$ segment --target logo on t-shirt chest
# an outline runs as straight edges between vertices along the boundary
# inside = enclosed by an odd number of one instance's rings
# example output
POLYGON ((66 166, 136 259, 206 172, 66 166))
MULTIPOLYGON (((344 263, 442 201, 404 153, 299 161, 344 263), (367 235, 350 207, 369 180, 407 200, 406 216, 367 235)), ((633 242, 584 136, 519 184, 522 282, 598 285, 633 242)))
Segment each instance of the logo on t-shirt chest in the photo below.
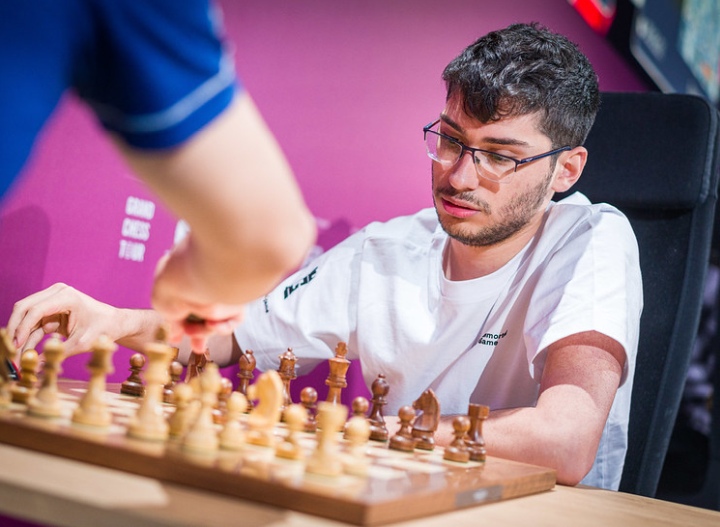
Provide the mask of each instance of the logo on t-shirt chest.
POLYGON ((493 333, 486 333, 482 335, 477 344, 488 346, 495 347, 498 345, 500 339, 504 338, 507 334, 507 330, 503 331, 505 332, 499 334, 493 333))

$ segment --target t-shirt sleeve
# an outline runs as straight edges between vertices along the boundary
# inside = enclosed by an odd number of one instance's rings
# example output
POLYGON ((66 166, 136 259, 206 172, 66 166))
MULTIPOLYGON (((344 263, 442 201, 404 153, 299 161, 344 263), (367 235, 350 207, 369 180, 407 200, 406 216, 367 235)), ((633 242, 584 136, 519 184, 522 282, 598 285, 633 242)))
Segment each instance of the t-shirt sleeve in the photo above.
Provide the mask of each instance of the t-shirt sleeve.
POLYGON ((74 85, 79 95, 91 106, 105 128, 121 136, 129 146, 146 149, 164 149, 180 144, 210 122, 225 109, 241 86, 235 74, 233 58, 224 39, 220 9, 206 0, 152 0, 137 2, 118 2, 114 0, 97 1, 93 18, 95 45, 90 47, 77 67, 74 85))
POLYGON ((551 344, 567 336, 586 331, 596 331, 612 338, 622 345, 627 354, 622 383, 633 370, 639 335, 639 322, 643 301, 637 242, 627 219, 615 209, 602 205, 597 205, 598 210, 587 222, 583 222, 559 244, 562 248, 549 256, 542 274, 536 285, 529 305, 525 335, 531 372, 536 379, 540 378, 544 364, 544 350, 551 344))
MULTIPOLYGON (((279 366, 278 357, 290 347, 299 359, 297 365, 299 374, 309 373, 319 362, 333 358, 335 347, 339 341, 349 342, 355 331, 357 309, 356 294, 359 251, 364 235, 361 231, 352 236, 318 257, 285 280, 265 297, 249 304, 244 321, 235 331, 235 338, 242 349, 252 349, 260 370, 275 369, 279 366)), ((351 348, 348 358, 355 359, 354 352, 351 348)))

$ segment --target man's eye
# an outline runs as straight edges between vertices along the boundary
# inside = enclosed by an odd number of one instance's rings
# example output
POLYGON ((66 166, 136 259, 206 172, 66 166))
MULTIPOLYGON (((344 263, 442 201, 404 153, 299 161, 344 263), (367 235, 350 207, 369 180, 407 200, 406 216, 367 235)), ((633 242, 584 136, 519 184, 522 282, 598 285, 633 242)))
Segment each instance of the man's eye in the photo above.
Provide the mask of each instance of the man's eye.
POLYGON ((486 152, 488 153, 484 153, 489 163, 498 166, 512 165, 514 163, 510 158, 497 154, 490 152, 486 152))
POLYGON ((459 143, 451 138, 443 136, 440 136, 440 140, 439 143, 440 147, 447 150, 458 151, 462 148, 459 143))

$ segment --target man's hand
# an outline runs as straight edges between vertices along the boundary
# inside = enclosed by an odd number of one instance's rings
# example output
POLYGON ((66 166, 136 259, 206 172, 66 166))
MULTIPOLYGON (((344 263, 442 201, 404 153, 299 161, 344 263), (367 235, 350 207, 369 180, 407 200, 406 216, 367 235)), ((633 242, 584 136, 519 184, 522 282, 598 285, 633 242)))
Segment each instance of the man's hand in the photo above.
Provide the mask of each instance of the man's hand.
POLYGON ((118 332, 118 310, 109 305, 98 301, 63 283, 56 283, 48 288, 24 298, 15 304, 7 325, 8 334, 20 353, 28 349, 34 349, 47 333, 59 333, 67 338, 65 345, 68 355, 89 351, 94 343, 100 335, 106 335, 114 341, 121 336, 118 332))
POLYGON ((241 305, 229 305, 203 302, 198 300, 196 291, 191 287, 192 277, 180 278, 183 274, 185 243, 181 242, 158 263, 152 297, 153 307, 166 323, 168 328, 168 340, 173 343, 179 342, 185 334, 189 337, 192 351, 196 353, 204 353, 207 347, 207 340, 212 334, 230 335, 238 324, 243 320, 245 307, 241 305), (181 288, 178 284, 185 284, 181 288))

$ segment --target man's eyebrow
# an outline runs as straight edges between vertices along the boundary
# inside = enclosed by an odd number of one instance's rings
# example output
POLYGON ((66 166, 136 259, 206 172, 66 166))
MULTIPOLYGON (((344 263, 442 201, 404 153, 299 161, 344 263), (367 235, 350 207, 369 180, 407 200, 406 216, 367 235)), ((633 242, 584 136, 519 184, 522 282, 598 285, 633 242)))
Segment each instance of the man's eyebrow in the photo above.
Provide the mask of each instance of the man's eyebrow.
MULTIPOLYGON (((531 145, 527 142, 515 138, 501 137, 484 137, 482 142, 486 143, 505 146, 518 146, 527 147, 531 145)), ((440 120, 461 134, 466 135, 465 129, 446 114, 440 114, 440 120)))

